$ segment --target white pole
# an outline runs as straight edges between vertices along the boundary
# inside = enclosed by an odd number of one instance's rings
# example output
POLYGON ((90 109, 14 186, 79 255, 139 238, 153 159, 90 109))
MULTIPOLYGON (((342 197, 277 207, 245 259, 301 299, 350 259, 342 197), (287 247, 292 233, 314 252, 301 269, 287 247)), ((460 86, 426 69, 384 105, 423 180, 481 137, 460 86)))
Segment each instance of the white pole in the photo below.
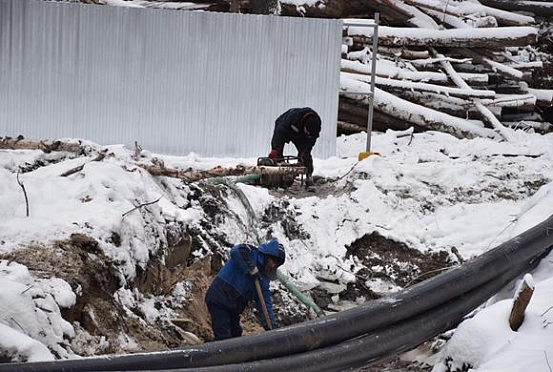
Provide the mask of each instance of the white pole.
POLYGON ((375 23, 373 37, 372 49, 371 72, 371 83, 369 101, 368 115, 367 128, 367 137, 366 152, 369 153, 371 152, 371 137, 373 122, 373 115, 374 97, 375 87, 376 65, 376 60, 378 44, 378 35, 379 13, 375 13, 374 18, 375 23))

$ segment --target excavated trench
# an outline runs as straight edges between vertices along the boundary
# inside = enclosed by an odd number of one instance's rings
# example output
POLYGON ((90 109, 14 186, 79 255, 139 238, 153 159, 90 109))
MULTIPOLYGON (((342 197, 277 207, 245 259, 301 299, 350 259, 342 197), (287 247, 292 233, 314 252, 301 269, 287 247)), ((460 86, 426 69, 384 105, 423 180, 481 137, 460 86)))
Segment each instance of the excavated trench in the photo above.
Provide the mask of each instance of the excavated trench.
MULTIPOLYGON (((210 282, 225 260, 224 248, 232 245, 217 230, 217 226, 224 222, 223 215, 233 215, 225 201, 228 191, 224 188, 205 185, 190 187, 187 201, 199 203, 207 216, 200 229, 194 229, 172 222, 167 222, 164 228, 164 236, 159 237, 159 247, 144 269, 138 266, 135 279, 124 286, 138 297, 154 298, 154 307, 159 310, 171 309, 171 315, 154 320, 149 319, 140 306, 124 306, 116 294, 122 285, 122 275, 119 271, 118 264, 105 255, 101 247, 102 242, 83 234, 73 234, 70 238, 47 247, 37 245, 5 254, 0 257, 23 264, 36 276, 45 278, 55 276, 66 280, 77 294, 77 303, 69 309, 62 309, 62 316, 76 327, 78 334, 88 334, 70 345, 75 352, 83 356, 168 349, 212 340, 210 322, 203 299, 210 282), (186 285, 186 295, 175 301, 174 291, 177 285, 186 285)), ((328 293, 323 286, 314 288, 310 293, 319 307, 328 312, 335 312, 336 294, 340 301, 356 302, 379 298, 383 293, 372 288, 369 279, 377 278, 399 288, 415 283, 422 274, 430 272, 424 279, 455 263, 454 256, 446 251, 423 253, 373 232, 352 243, 347 249, 347 256, 355 256, 364 267, 357 275, 357 282, 348 284, 340 293, 328 293)), ((289 239, 308 239, 309 235, 296 220, 285 199, 266 208, 261 220, 261 225, 266 227, 279 220, 289 239)), ((274 296, 275 315, 281 326, 295 324, 308 319, 311 315, 306 307, 298 303, 281 286, 274 296)), ((262 332, 253 309, 248 309, 243 318, 245 334, 262 332)), ((394 366, 406 371, 426 370, 424 365, 412 370, 416 365, 397 359, 380 364, 383 371, 394 366)), ((122 239, 117 232, 112 232, 107 241, 117 247, 122 244, 122 239)))

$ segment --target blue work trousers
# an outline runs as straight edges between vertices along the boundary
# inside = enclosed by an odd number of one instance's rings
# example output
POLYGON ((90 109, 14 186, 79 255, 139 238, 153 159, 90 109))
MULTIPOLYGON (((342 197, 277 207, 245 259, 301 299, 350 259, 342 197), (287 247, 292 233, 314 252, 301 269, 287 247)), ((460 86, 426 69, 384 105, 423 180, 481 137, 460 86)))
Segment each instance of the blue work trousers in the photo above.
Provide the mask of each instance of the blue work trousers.
POLYGON ((207 302, 207 306, 211 316, 213 333, 214 335, 214 340, 221 340, 236 337, 240 337, 242 334, 242 329, 240 325, 240 313, 237 311, 232 311, 211 302, 207 302))

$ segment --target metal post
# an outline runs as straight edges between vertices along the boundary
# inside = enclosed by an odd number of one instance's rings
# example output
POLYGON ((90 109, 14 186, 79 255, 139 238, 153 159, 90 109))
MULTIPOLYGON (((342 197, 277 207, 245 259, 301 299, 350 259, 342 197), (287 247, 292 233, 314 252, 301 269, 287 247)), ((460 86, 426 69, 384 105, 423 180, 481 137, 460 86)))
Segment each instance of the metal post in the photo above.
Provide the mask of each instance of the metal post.
POLYGON ((378 44, 378 35, 379 13, 375 13, 374 18, 375 24, 373 36, 372 50, 371 69, 371 83, 369 101, 368 115, 367 128, 367 135, 366 152, 369 153, 371 152, 371 139, 373 120, 374 95, 375 89, 376 64, 376 60, 378 44))
POLYGON ((376 155, 380 156, 380 153, 376 152, 371 152, 371 139, 373 122, 374 102, 376 71, 377 54, 378 46, 378 37, 379 13, 375 13, 373 22, 365 22, 355 19, 344 19, 344 26, 349 27, 372 27, 373 31, 371 69, 371 73, 370 92, 351 92, 345 91, 341 93, 354 94, 368 96, 369 100, 367 127, 367 136, 366 151, 359 153, 358 160, 360 161, 372 155, 376 155))

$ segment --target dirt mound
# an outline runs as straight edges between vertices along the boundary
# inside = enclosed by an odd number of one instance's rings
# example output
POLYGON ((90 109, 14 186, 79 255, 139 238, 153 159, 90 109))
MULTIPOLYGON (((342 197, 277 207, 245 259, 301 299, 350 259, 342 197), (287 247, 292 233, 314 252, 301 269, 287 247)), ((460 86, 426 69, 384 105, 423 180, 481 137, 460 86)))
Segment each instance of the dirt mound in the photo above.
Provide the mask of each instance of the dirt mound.
POLYGON ((348 288, 348 292, 356 295, 365 293, 374 299, 375 293, 368 287, 371 279, 380 279, 384 281, 403 288, 438 274, 447 268, 458 263, 458 258, 446 250, 422 252, 409 247, 405 244, 384 237, 377 232, 373 232, 362 237, 347 247, 347 257, 355 256, 365 267, 357 273, 358 278, 362 278, 368 281, 363 284, 359 283, 348 288))

